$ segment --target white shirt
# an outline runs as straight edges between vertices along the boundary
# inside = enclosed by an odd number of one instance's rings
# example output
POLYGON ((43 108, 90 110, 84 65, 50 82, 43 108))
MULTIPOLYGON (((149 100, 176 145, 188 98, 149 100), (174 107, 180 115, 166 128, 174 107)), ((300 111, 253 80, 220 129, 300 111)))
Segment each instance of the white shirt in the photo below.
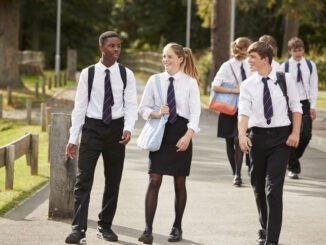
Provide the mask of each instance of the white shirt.
MULTIPOLYGON (((263 95, 263 89, 264 85, 262 81, 262 77, 256 72, 242 83, 240 87, 239 108, 238 115, 244 115, 249 117, 248 127, 259 127, 264 128, 288 126, 291 123, 288 117, 288 109, 286 99, 279 85, 275 84, 277 79, 276 72, 273 68, 271 72, 268 76, 268 85, 272 101, 273 111, 273 115, 271 119, 271 123, 268 125, 264 116, 263 95)), ((285 75, 287 88, 287 92, 289 99, 289 104, 291 112, 298 112, 302 113, 302 109, 295 83, 290 74, 286 73, 285 75)))
MULTIPOLYGON (((173 76, 174 80, 174 85, 176 105, 176 111, 178 115, 185 118, 189 120, 187 127, 193 129, 196 133, 200 131, 199 122, 201 111, 200 94, 198 85, 195 79, 187 75, 183 72, 179 71, 178 73, 173 76)), ((169 80, 170 75, 165 71, 165 72, 151 76, 148 81, 144 89, 143 95, 140 103, 139 110, 140 115, 146 120, 148 120, 150 115, 154 110, 154 108, 162 106, 161 100, 158 91, 156 87, 156 81, 155 76, 158 75, 160 76, 161 84, 161 88, 164 104, 166 104, 167 96, 167 92, 169 84, 169 80)))
POLYGON ((271 64, 272 68, 273 69, 277 71, 281 71, 281 66, 277 61, 273 59, 271 64))
POLYGON ((241 61, 239 61, 233 57, 227 61, 222 64, 222 65, 215 76, 213 82, 212 81, 212 86, 220 86, 224 82, 237 86, 238 84, 240 85, 242 81, 241 70, 240 68, 242 63, 246 74, 247 79, 251 74, 247 60, 241 61), (231 69, 230 64, 235 74, 235 77, 231 69))
POLYGON ((127 81, 123 99, 123 82, 121 77, 118 63, 113 64, 111 67, 107 67, 99 61, 95 66, 95 70, 90 100, 88 102, 88 67, 82 70, 77 88, 74 108, 72 112, 72 125, 70 129, 70 134, 69 143, 75 144, 77 145, 80 132, 85 120, 85 116, 96 119, 102 119, 104 92, 105 69, 110 69, 111 86, 114 99, 114 104, 112 107, 112 119, 124 117, 124 130, 133 131, 135 122, 138 118, 137 109, 137 102, 136 81, 133 73, 130 69, 126 68, 126 73, 127 81))
MULTIPOLYGON (((310 100, 311 106, 311 108, 315 108, 318 95, 318 77, 317 68, 314 62, 310 61, 312 65, 312 74, 310 74, 310 71, 308 66, 304 58, 302 58, 299 62, 295 60, 292 56, 289 60, 289 72, 296 83, 300 99, 301 100, 310 100), (302 74, 302 78, 303 82, 296 82, 297 80, 297 73, 298 71, 297 64, 300 63, 300 69, 302 74)), ((281 66, 283 71, 285 70, 285 61, 281 66)))

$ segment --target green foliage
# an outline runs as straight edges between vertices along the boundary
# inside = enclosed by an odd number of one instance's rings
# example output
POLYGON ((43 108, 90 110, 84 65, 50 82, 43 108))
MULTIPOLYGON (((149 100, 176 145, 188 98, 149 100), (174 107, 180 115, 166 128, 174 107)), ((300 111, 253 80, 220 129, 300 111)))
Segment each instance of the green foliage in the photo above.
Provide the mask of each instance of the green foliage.
POLYGON ((212 56, 210 50, 206 50, 200 54, 200 56, 197 62, 197 66, 199 74, 199 81, 201 86, 201 90, 203 94, 207 95, 211 85, 211 81, 209 81, 209 78, 212 61, 212 56))

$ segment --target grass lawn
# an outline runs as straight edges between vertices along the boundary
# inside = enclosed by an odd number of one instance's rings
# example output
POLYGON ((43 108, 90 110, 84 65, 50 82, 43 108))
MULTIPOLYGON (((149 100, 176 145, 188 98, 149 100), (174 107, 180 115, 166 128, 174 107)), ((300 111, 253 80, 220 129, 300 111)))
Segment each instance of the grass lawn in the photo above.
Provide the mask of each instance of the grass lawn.
POLYGON ((326 109, 326 91, 319 91, 317 102, 317 109, 326 109))
POLYGON ((41 132, 41 128, 40 125, 26 125, 26 123, 22 121, 16 121, 0 119, 0 146, 5 145, 23 136, 27 132, 39 135, 39 149, 38 172, 38 176, 31 176, 30 172, 30 168, 26 163, 26 157, 23 156, 15 161, 14 172, 14 186, 13 190, 4 190, 5 180, 5 167, 0 168, 0 216, 7 212, 32 193, 43 185, 49 180, 50 166, 48 162, 48 134, 45 132, 41 132))
MULTIPOLYGON (((26 163, 26 157, 23 156, 15 161, 14 172, 14 186, 13 190, 4 190, 5 178, 5 167, 0 168, 0 217, 2 215, 14 207, 36 190, 49 181, 50 169, 50 165, 48 162, 48 132, 41 132, 41 125, 27 125, 26 120, 22 121, 16 120, 0 119, 0 146, 3 146, 23 136, 27 132, 39 135, 39 148, 38 171, 38 176, 31 176, 30 172, 30 168, 26 163)), ((54 88, 52 83, 52 88, 50 91, 46 86, 46 92, 43 96, 41 82, 43 78, 38 76, 29 76, 23 75, 22 78, 24 84, 24 88, 12 90, 12 104, 8 106, 7 99, 7 91, 4 89, 0 90, 3 95, 3 104, 4 110, 24 109, 26 106, 26 100, 31 98, 33 107, 38 107, 43 102, 44 102, 63 87, 54 88), (39 81, 39 98, 35 98, 35 82, 39 81)), ((77 86, 75 81, 68 81, 65 87, 66 88, 77 86)), ((45 75, 48 77, 53 76, 53 72, 47 72, 46 70, 45 75)))

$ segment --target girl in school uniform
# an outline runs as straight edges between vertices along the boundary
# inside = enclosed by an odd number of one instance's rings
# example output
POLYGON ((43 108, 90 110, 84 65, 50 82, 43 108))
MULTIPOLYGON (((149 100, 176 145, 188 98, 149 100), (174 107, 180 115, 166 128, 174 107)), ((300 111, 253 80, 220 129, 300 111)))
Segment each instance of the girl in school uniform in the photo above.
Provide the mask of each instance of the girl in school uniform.
MULTIPOLYGON (((213 91, 220 93, 228 93, 239 94, 240 90, 239 90, 241 82, 251 75, 248 62, 246 61, 247 53, 247 49, 252 42, 248 37, 240 37, 231 43, 231 53, 233 57, 224 63, 222 65, 215 77, 212 83, 213 91), (227 83, 234 86, 233 88, 225 87, 224 88, 223 83, 227 83)), ((241 175, 241 170, 243 158, 243 154, 239 146, 238 139, 238 133, 237 126, 238 122, 237 117, 237 113, 233 116, 220 113, 218 119, 217 137, 225 138, 226 144, 226 150, 228 158, 234 178, 232 183, 236 186, 241 186, 242 182, 241 175)))
POLYGON ((192 158, 192 138, 195 133, 199 132, 199 120, 201 111, 200 94, 198 84, 198 73, 194 63, 194 59, 191 50, 176 43, 169 43, 163 49, 163 53, 162 62, 165 68, 164 72, 150 77, 145 87, 139 108, 140 115, 146 120, 153 118, 159 118, 166 114, 169 114, 169 118, 166 124, 163 138, 161 148, 157 151, 149 153, 149 183, 145 199, 145 212, 146 226, 144 231, 138 240, 146 244, 153 244, 152 225, 157 205, 158 195, 162 181, 163 175, 173 176, 174 180, 175 200, 175 219, 170 233, 168 237, 168 242, 179 242, 182 238, 182 219, 187 200, 186 181, 186 177, 189 176, 192 158), (154 110, 155 105, 161 105, 160 98, 156 85, 155 76, 159 76, 162 94, 166 104, 160 107, 160 110, 154 110))

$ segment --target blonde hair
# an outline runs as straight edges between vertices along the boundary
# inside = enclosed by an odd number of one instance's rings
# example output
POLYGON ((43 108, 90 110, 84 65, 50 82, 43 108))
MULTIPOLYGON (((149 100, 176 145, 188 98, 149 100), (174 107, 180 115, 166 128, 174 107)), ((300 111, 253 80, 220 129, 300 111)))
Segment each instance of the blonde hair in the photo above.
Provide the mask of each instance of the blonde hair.
POLYGON ((181 66, 185 74, 197 80, 198 83, 198 71, 195 65, 195 63, 193 55, 191 49, 187 47, 183 47, 183 46, 177 43, 173 42, 169 43, 163 48, 166 49, 172 49, 175 54, 179 57, 182 57, 183 59, 181 66))
POLYGON ((252 42, 252 40, 246 37, 240 37, 231 43, 231 54, 238 60, 244 60, 247 56, 247 50, 250 45, 252 42))

